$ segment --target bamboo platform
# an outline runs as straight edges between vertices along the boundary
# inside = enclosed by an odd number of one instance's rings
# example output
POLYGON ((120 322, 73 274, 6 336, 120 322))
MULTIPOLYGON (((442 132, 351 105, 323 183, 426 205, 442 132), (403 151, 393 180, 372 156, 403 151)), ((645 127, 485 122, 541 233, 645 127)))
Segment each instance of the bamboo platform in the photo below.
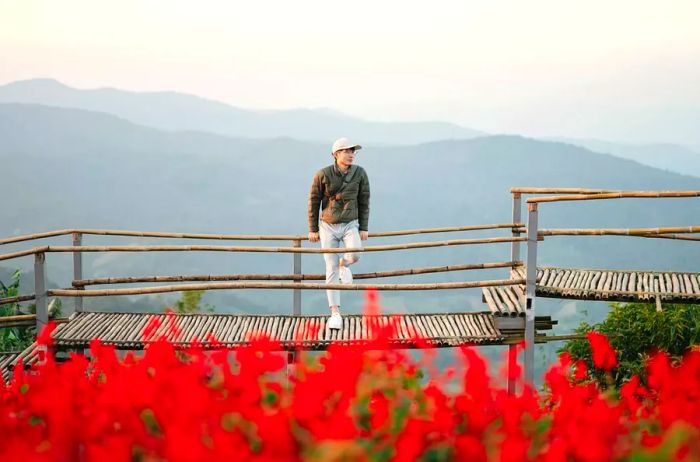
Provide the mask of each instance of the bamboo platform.
MULTIPOLYGON (((681 303, 700 303, 700 273, 624 270, 560 268, 561 267, 541 267, 537 272, 536 297, 616 302, 681 303)), ((510 285, 512 286, 486 287, 482 288, 482 299, 487 305, 494 316, 523 316, 525 308, 525 285, 510 285)), ((512 269, 512 276, 516 278, 525 278, 525 267, 512 269)))
POLYGON ((482 290, 482 301, 486 303, 489 309, 494 316, 508 316, 513 317, 525 315, 525 285, 512 285, 514 286, 490 287, 484 287, 482 290))
POLYGON ((211 314, 189 314, 177 315, 134 313, 111 313, 83 312, 72 315, 68 322, 57 326, 53 335, 56 349, 86 348, 92 339, 99 337, 104 344, 114 345, 121 349, 142 349, 163 335, 168 340, 180 346, 186 346, 196 342, 201 343, 203 348, 238 347, 264 336, 279 340, 281 349, 323 350, 333 342, 345 344, 364 343, 372 339, 375 331, 396 321, 397 331, 390 341, 393 346, 401 348, 412 348, 416 334, 429 344, 438 347, 451 347, 463 344, 498 344, 504 339, 489 313, 451 313, 388 315, 344 315, 343 330, 326 329, 327 315, 312 315, 299 316, 287 315, 211 314), (160 322, 160 327, 144 337, 144 329, 153 318, 160 322), (175 325, 179 334, 173 333, 170 323, 175 325), (210 334, 217 340, 210 340, 210 334))
POLYGON ((13 368, 17 358, 22 352, 0 352, 0 371, 2 374, 2 378, 7 384, 11 378, 13 368))
MULTIPOLYGON (((577 269, 550 267, 538 268, 539 282, 536 287, 536 296, 572 299, 615 301, 630 301, 653 302, 657 299, 669 303, 700 303, 700 273, 651 271, 592 269, 577 269)), ((523 270, 519 268, 514 270, 514 274, 524 274, 523 270)))
MULTIPOLYGON (((328 316, 312 315, 300 316, 286 315, 206 314, 183 314, 175 315, 140 313, 79 312, 72 315, 67 322, 57 325, 53 333, 55 355, 65 357, 67 351, 87 349, 93 339, 98 338, 106 345, 111 345, 121 350, 141 350, 163 337, 178 347, 185 348, 195 343, 206 349, 241 347, 263 336, 278 340, 280 350, 325 350, 332 343, 347 345, 362 345, 371 341, 376 330, 396 322, 397 329, 389 341, 390 348, 449 347, 464 345, 503 345, 507 339, 498 328, 494 317, 488 313, 443 313, 394 315, 344 315, 343 330, 332 330, 325 328, 328 316), (144 337, 144 328, 155 319, 160 326, 144 337), (420 343, 415 342, 416 335, 422 339, 420 343)), ((39 361, 39 348, 34 343, 22 352, 0 354, 0 369, 6 382, 20 358, 26 368, 39 361)))
MULTIPOLYGON (((307 350, 314 351, 324 350, 333 343, 345 345, 362 345, 371 341, 377 329, 396 323, 395 335, 390 338, 388 347, 404 349, 421 348, 427 345, 438 348, 466 345, 506 345, 522 340, 525 320, 521 317, 510 318, 494 316, 487 312, 371 315, 344 315, 344 326, 342 330, 326 329, 327 316, 315 315, 300 316, 197 313, 175 315, 140 313, 75 312, 67 321, 57 325, 53 333, 54 353, 59 361, 67 358, 67 352, 86 350, 93 339, 99 338, 103 344, 113 346, 121 350, 142 350, 161 338, 165 338, 177 347, 186 348, 196 343, 206 350, 227 347, 234 348, 244 346, 263 336, 279 340, 279 351, 307 350), (144 331, 151 320, 157 320, 158 327, 146 335, 144 331), (421 342, 414 341, 417 334, 421 342)), ((23 351, 0 353, 0 371, 7 382, 20 358, 26 369, 39 361, 39 347, 34 343, 23 351)), ((535 318, 537 331, 551 330, 556 323, 548 316, 535 318)), ((539 332, 542 341, 546 341, 544 334, 539 332)))

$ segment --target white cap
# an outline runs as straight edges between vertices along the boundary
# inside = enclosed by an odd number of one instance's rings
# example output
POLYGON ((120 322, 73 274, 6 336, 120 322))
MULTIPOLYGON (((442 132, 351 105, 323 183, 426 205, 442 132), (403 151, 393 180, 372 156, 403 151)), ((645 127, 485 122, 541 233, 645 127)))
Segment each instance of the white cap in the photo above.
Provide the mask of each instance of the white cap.
POLYGON ((332 154, 339 150, 354 148, 356 150, 362 149, 362 146, 355 144, 351 144, 349 140, 343 137, 336 140, 333 144, 332 149, 332 154))

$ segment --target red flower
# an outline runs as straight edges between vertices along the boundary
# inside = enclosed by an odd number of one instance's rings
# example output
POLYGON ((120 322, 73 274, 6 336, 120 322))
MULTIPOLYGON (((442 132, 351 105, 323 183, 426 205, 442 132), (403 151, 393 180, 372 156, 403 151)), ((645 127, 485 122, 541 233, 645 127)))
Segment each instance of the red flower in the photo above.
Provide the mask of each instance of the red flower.
MULTIPOLYGON (((26 370, 19 360, 9 384, 0 384, 0 460, 44 461, 53 460, 131 460, 158 461, 233 460, 248 461, 393 460, 555 461, 660 460, 700 460, 700 352, 689 353, 677 364, 665 353, 655 354, 648 364, 647 388, 635 376, 620 388, 619 398, 586 379, 585 367, 564 353, 545 375, 545 393, 540 394, 531 384, 524 384, 519 394, 508 394, 505 383, 492 381, 486 361, 474 348, 460 347, 457 365, 441 364, 435 349, 423 351, 422 360, 404 352, 387 348, 393 326, 375 326, 379 337, 365 346, 332 344, 325 353, 299 353, 292 376, 286 377, 286 362, 278 341, 255 334, 248 344, 234 350, 225 348, 210 332, 206 337, 214 351, 195 345, 183 350, 171 342, 180 335, 174 315, 167 315, 164 322, 149 322, 143 334, 149 339, 146 350, 123 355, 96 339, 90 343, 90 357, 73 352, 67 361, 54 361, 52 356, 26 370)), ((603 335, 593 333, 589 335, 595 366, 608 371, 617 365, 616 355, 603 335)), ((38 342, 51 343, 50 332, 44 331, 38 342)), ((376 293, 369 292, 369 303, 376 303, 376 293)), ((301 327, 314 333, 315 325, 301 327)))
POLYGON ((599 369, 602 369, 606 371, 610 371, 617 366, 616 352, 610 345, 606 336, 596 332, 588 332, 587 337, 590 343, 591 347, 594 366, 599 369))

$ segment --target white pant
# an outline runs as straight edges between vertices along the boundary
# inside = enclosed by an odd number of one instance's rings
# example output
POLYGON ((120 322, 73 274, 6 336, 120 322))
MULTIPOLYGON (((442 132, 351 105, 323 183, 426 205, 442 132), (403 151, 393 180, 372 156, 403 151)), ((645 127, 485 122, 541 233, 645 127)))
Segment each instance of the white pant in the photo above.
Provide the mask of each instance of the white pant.
MULTIPOLYGON (((359 231, 359 221, 356 219, 349 222, 331 224, 319 219, 319 236, 321 244, 321 248, 339 248, 341 240, 346 248, 358 248, 362 247, 359 231)), ((340 253, 323 253, 326 265, 326 283, 339 283, 339 267, 340 253)), ((329 306, 340 306, 340 295, 338 290, 328 289, 327 294, 329 306)), ((360 257, 359 252, 347 252, 342 255, 346 267, 358 261, 360 257)))

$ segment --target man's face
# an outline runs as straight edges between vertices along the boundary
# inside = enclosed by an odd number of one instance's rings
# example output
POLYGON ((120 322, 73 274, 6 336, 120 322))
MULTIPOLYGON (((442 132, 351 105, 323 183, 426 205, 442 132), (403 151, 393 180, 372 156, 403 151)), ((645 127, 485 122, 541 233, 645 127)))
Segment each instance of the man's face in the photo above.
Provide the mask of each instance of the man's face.
POLYGON ((335 152, 335 156, 338 163, 346 166, 350 165, 353 163, 355 156, 355 148, 351 148, 347 149, 342 149, 335 152))

